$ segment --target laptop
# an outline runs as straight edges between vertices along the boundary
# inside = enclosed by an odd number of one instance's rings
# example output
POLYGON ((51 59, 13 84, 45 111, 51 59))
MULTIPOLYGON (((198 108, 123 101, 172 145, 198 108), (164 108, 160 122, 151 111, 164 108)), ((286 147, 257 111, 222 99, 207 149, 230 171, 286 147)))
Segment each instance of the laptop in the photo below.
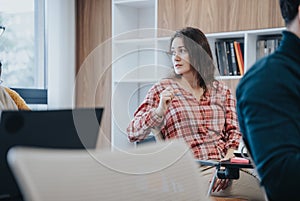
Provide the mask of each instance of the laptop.
POLYGON ((21 111, 2 111, 0 121, 0 201, 5 200, 22 200, 22 196, 11 171, 7 163, 7 151, 13 146, 19 145, 24 146, 29 146, 50 148, 71 149, 94 149, 96 146, 97 139, 103 112, 103 108, 79 108, 77 109, 51 110, 21 111))

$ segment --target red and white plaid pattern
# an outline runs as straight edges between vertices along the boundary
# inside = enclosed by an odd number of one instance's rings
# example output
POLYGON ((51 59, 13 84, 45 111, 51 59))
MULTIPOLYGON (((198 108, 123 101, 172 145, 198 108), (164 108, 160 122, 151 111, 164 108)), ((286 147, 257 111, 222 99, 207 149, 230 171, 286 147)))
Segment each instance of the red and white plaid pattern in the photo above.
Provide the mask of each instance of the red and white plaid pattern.
POLYGON ((134 114, 134 118, 131 122, 127 129, 128 136, 131 141, 139 141, 144 139, 150 133, 152 128, 160 129, 162 134, 165 139, 183 138, 188 143, 194 154, 195 158, 200 159, 214 159, 219 160, 225 156, 228 148, 237 149, 240 141, 241 135, 238 124, 235 99, 228 88, 220 82, 215 81, 209 89, 199 101, 189 92, 182 88, 176 82, 171 79, 165 79, 153 86, 149 91, 145 99, 134 114), (156 115, 155 110, 158 106, 159 102, 159 95, 167 86, 171 86, 175 92, 175 96, 168 110, 163 118, 156 115))

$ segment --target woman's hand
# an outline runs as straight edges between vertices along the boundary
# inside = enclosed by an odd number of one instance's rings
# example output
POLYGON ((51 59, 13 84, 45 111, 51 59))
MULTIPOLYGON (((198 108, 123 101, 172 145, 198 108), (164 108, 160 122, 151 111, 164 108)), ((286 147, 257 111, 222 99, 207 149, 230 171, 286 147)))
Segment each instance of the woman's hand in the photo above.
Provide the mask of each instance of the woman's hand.
MULTIPOLYGON (((212 191, 215 192, 215 191, 218 192, 221 190, 223 190, 227 188, 230 184, 230 179, 218 179, 218 177, 215 181, 212 191)), ((228 149, 226 156, 222 159, 219 161, 225 161, 230 160, 233 156, 234 158, 234 151, 236 150, 229 148, 231 149, 228 149)))
POLYGON ((221 190, 223 190, 227 188, 230 184, 230 179, 218 179, 218 177, 215 181, 214 185, 212 189, 213 192, 216 192, 214 191, 219 192, 221 190))
POLYGON ((231 149, 228 149, 226 154, 224 158, 222 159, 221 160, 221 161, 225 161, 229 160, 234 157, 236 156, 234 154, 235 150, 230 148, 231 149))
POLYGON ((156 114, 161 117, 164 116, 171 102, 174 97, 174 91, 171 87, 167 87, 166 89, 161 92, 160 97, 160 101, 158 106, 156 110, 156 114))

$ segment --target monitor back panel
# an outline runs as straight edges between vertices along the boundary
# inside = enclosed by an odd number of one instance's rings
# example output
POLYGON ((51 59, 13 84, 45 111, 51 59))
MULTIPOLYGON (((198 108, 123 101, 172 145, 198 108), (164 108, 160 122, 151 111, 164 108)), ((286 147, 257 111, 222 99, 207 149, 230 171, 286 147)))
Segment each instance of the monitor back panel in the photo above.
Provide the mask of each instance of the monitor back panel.
POLYGON ((0 200, 19 200, 21 194, 14 178, 8 166, 6 157, 8 150, 12 147, 17 145, 28 146, 53 148, 80 149, 89 148, 87 149, 92 149, 96 147, 101 120, 103 112, 103 108, 83 108, 81 109, 51 110, 37 111, 5 111, 1 112, 0 127, 0 200))

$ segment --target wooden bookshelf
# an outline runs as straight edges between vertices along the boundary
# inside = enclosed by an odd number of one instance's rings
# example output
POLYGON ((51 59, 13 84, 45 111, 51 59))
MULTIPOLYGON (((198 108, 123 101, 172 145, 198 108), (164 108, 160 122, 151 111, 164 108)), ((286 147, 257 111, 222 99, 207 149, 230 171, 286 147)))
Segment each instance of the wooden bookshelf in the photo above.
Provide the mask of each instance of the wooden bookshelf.
POLYGON ((200 28, 205 33, 211 33, 235 31, 250 30, 284 27, 284 22, 281 16, 278 1, 272 0, 197 0, 187 0, 183 1, 179 0, 158 0, 158 28, 170 30, 175 30, 187 26, 195 26, 200 28))
MULTIPOLYGON (((99 105, 105 107, 105 114, 103 120, 105 137, 109 144, 112 136, 112 140, 128 141, 124 135, 124 129, 134 110, 145 94, 151 83, 157 81, 164 72, 159 71, 161 65, 167 66, 170 61, 163 51, 154 53, 148 50, 154 47, 163 50, 168 48, 170 33, 178 29, 188 26, 194 26, 200 28, 207 36, 214 52, 216 40, 239 38, 244 38, 244 67, 245 73, 256 60, 256 41, 259 36, 280 33, 283 29, 284 23, 281 17, 278 1, 272 0, 94 0, 86 1, 76 0, 77 7, 76 12, 76 59, 77 73, 83 64, 93 66, 96 72, 103 72, 106 78, 95 84, 96 78, 93 72, 86 72, 87 76, 78 81, 76 102, 76 106, 88 106, 90 101, 94 100, 99 105), (95 57, 94 61, 85 62, 89 54, 100 44, 112 38, 111 48, 100 57, 95 57), (137 29, 149 29, 157 29, 159 33, 151 32, 145 35, 137 32, 132 35, 127 35, 123 38, 116 37, 137 29), (124 121, 121 126, 116 124, 115 115, 121 112, 116 112, 116 105, 122 105, 122 113, 118 117, 124 116, 118 122, 124 121), (89 97, 90 89, 97 85, 96 93, 93 97, 89 97), (115 94, 121 104, 114 103, 111 99, 115 94), (124 57, 124 51, 133 50, 128 58, 124 57), (121 135, 113 136, 116 130, 121 135), (111 64, 111 68, 107 71, 107 65, 111 64), (128 97, 129 92, 135 95, 128 97), (141 65, 143 68, 134 68, 141 65)), ((241 76, 222 76, 217 78, 227 83, 234 93, 237 84, 241 76)), ((106 140, 100 140, 102 144, 106 140)), ((121 147, 123 142, 119 142, 121 147)), ((126 141, 123 146, 127 146, 126 141)))

